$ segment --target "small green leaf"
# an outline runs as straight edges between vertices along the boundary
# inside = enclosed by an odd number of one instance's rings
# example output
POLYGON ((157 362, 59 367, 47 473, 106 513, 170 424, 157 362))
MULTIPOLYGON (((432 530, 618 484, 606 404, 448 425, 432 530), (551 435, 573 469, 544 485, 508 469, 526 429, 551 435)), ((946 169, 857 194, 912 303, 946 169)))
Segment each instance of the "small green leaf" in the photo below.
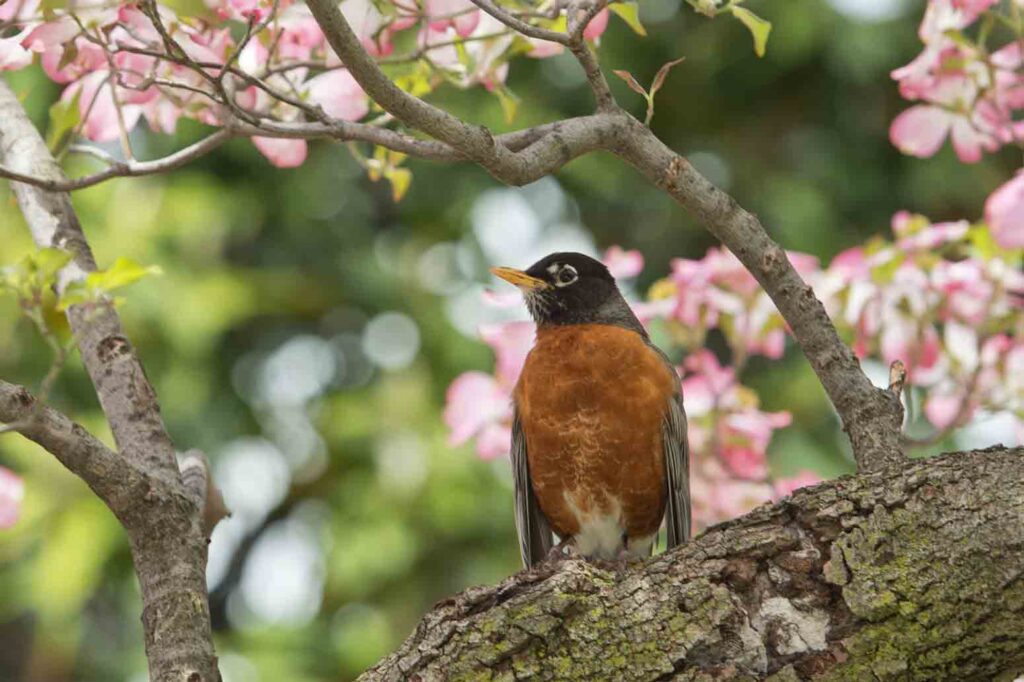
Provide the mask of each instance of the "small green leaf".
POLYGON ((743 7, 737 6, 732 6, 730 10, 734 16, 736 18, 747 27, 753 37, 755 54, 759 57, 764 56, 769 35, 772 27, 771 23, 743 7))
POLYGON ((64 44, 62 55, 58 63, 58 70, 62 70, 72 62, 78 55, 78 49, 76 41, 71 41, 64 44))
POLYGON ((108 292, 132 283, 146 276, 163 274, 159 266, 143 266, 127 258, 119 257, 111 267, 104 270, 91 273, 86 277, 86 285, 91 289, 102 292, 108 292))
POLYGON ((59 249, 47 247, 39 250, 35 255, 34 260, 35 268, 40 279, 40 283, 46 285, 52 285, 55 281, 56 274, 71 261, 72 256, 69 252, 59 249))
POLYGON ((98 299, 98 293, 90 290, 84 281, 79 280, 69 284, 61 295, 57 303, 56 309, 61 312, 66 311, 70 306, 93 302, 98 299))
POLYGON ((996 256, 1005 254, 1005 250, 1000 247, 995 240, 987 224, 982 223, 970 227, 967 236, 972 246, 983 259, 989 260, 996 256))
POLYGON ((630 89, 647 98, 647 92, 632 75, 631 73, 625 70, 613 70, 613 73, 626 82, 630 89))
POLYGON ((514 121, 521 99, 505 86, 498 86, 493 91, 499 100, 505 117, 506 123, 511 123, 514 121))
POLYGON ((412 173, 408 169, 402 168, 391 168, 385 174, 392 187, 392 197, 395 202, 400 202, 407 191, 412 181, 412 173))
POLYGON ((639 4, 636 2, 621 2, 608 4, 608 9, 619 16, 636 34, 646 37, 647 33, 639 18, 639 4))
POLYGON ((62 145, 66 136, 74 130, 81 121, 79 104, 82 90, 78 89, 70 101, 58 101, 51 106, 49 110, 50 125, 48 129, 46 143, 53 152, 62 145))

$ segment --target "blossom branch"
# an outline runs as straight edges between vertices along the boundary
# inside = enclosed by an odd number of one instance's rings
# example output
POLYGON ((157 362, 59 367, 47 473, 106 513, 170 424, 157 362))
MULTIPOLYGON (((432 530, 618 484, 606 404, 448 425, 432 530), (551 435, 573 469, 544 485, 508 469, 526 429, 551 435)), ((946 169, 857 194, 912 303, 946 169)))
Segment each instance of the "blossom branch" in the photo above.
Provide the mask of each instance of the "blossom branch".
POLYGON ((330 0, 309 0, 307 4, 331 46, 365 92, 386 111, 410 127, 420 130, 449 145, 467 159, 475 162, 501 181, 515 185, 527 184, 549 174, 583 153, 607 147, 616 129, 624 129, 624 116, 610 114, 599 122, 605 124, 594 128, 580 127, 567 120, 564 127, 555 129, 518 153, 499 143, 487 128, 470 124, 444 110, 406 92, 392 82, 365 49, 336 4, 330 0))
MULTIPOLYGON (((86 188, 116 177, 132 177, 156 174, 173 170, 210 153, 231 138, 259 136, 290 139, 326 139, 342 142, 365 142, 424 159, 443 162, 465 160, 463 153, 442 142, 417 138, 401 132, 373 125, 345 121, 325 117, 325 122, 282 122, 267 120, 254 124, 237 121, 191 145, 165 157, 148 161, 120 161, 91 146, 75 146, 72 151, 92 155, 110 166, 92 174, 73 179, 45 177, 24 172, 0 165, 0 177, 48 190, 68 192, 86 188)), ((520 169, 522 173, 538 177, 555 171, 571 159, 601 147, 601 137, 613 135, 620 121, 603 115, 593 115, 564 120, 495 136, 495 141, 511 152, 527 152, 523 157, 531 160, 520 169), (561 141, 558 145, 537 143, 550 137, 561 141)))

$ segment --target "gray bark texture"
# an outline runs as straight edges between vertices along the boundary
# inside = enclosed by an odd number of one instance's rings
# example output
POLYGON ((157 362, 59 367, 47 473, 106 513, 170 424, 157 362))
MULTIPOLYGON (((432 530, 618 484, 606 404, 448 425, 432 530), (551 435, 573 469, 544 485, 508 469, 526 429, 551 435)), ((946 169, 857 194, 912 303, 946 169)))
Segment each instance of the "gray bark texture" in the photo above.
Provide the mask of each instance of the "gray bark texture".
MULTIPOLYGON (((220 679, 213 648, 205 575, 207 540, 203 518, 206 486, 185 486, 179 471, 174 447, 163 423, 155 393, 112 305, 108 303, 87 311, 78 306, 70 307, 68 318, 86 368, 117 443, 118 453, 112 453, 93 439, 80 427, 50 409, 18 430, 50 450, 101 497, 126 530, 142 595, 142 620, 151 679, 155 682, 213 682, 220 679)), ((60 286, 97 268, 68 195, 12 181, 12 189, 37 246, 63 248, 74 255, 73 263, 62 271, 60 286)), ((60 181, 66 178, 10 88, 0 80, 0 158, 18 172, 60 181)), ((0 385, 0 420, 16 423, 30 412, 35 400, 25 391, 6 383, 0 385)))
POLYGON ((361 677, 362 682, 458 680, 701 680, 1013 680, 1024 668, 1024 449, 997 448, 910 462, 904 466, 843 478, 797 491, 793 496, 711 529, 684 547, 631 568, 603 567, 572 559, 520 573, 493 587, 473 588, 436 606, 401 647, 361 677))

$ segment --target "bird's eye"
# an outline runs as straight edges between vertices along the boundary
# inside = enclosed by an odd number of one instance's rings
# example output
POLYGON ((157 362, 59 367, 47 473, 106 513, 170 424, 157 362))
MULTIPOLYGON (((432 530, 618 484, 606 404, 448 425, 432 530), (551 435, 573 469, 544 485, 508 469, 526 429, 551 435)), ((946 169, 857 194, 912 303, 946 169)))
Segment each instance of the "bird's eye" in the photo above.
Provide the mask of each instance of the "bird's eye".
POLYGON ((564 265, 558 272, 555 278, 555 282, 556 286, 561 287, 567 286, 578 280, 578 274, 575 268, 570 265, 564 265))

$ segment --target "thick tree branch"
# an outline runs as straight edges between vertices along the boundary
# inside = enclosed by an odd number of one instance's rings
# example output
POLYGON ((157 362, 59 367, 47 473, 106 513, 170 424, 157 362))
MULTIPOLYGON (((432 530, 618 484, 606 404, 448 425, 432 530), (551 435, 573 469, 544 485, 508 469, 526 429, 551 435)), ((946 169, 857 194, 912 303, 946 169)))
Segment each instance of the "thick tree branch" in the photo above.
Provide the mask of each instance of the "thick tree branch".
POLYGON ((38 444, 57 458, 65 467, 84 480, 101 499, 112 502, 114 506, 122 506, 127 503, 126 497, 135 489, 142 478, 136 470, 81 426, 51 407, 40 405, 26 388, 0 380, 0 420, 22 435, 38 444))
MULTIPOLYGON (((78 151, 100 157, 109 167, 95 173, 71 179, 44 177, 0 166, 0 177, 52 191, 69 192, 87 188, 116 177, 135 177, 161 173, 176 169, 213 151, 233 137, 265 137, 314 140, 319 139, 341 142, 366 142, 423 159, 443 162, 468 160, 464 154, 443 142, 418 138, 408 134, 376 126, 333 119, 326 122, 281 122, 265 120, 258 125, 237 121, 197 142, 163 158, 147 161, 119 161, 86 146, 78 151)), ((511 152, 530 151, 522 155, 517 173, 526 181, 531 177, 540 177, 555 171, 569 160, 604 146, 622 127, 623 119, 600 114, 568 119, 499 135, 493 139, 511 152), (533 145, 551 135, 559 144, 533 145)))
MULTIPOLYGON (((143 624, 151 679, 157 682, 215 682, 219 677, 214 656, 205 579, 206 543, 200 511, 188 496, 180 476, 174 449, 162 421, 156 396, 111 304, 90 307, 72 306, 67 314, 83 359, 118 446, 122 467, 144 472, 139 484, 116 490, 105 500, 127 531, 143 598, 143 624)), ((60 273, 59 288, 97 267, 67 194, 49 191, 12 181, 13 192, 38 246, 63 248, 73 254, 75 260, 60 273)), ((0 80, 0 160, 13 172, 63 183, 65 177, 10 88, 0 80)))
POLYGON ((528 679, 535 680, 819 680, 981 680, 1024 669, 1024 449, 994 449, 907 463, 905 468, 845 478, 799 491, 792 497, 712 529, 685 546, 635 567, 617 571, 572 560, 523 572, 494 587, 475 588, 437 605, 401 647, 360 678, 365 682, 409 680, 528 679))
POLYGON ((900 449, 903 409, 897 393, 873 386, 861 369, 858 360, 840 338, 823 306, 789 261, 784 251, 768 234, 756 216, 746 211, 730 196, 716 187, 696 171, 690 163, 670 149, 645 127, 634 119, 619 154, 698 218, 710 232, 732 251, 759 282, 774 302, 817 375, 841 418, 845 430, 850 438, 859 469, 869 471, 900 463, 904 459, 900 449))

